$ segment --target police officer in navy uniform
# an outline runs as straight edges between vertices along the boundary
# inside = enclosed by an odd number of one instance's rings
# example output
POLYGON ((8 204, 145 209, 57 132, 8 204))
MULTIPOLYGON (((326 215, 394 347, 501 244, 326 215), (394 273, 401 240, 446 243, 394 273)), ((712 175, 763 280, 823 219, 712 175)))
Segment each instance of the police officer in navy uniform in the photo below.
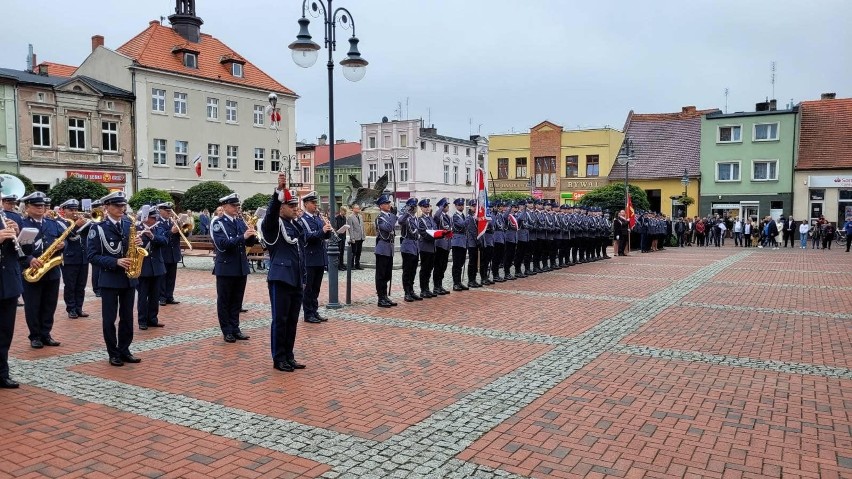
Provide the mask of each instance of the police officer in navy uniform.
POLYGON ((490 213, 486 208, 485 213, 485 221, 486 225, 485 230, 479 240, 480 248, 480 263, 478 268, 480 277, 480 283, 484 285, 491 285, 496 283, 489 278, 491 262, 494 252, 494 231, 492 222, 489 216, 490 213))
POLYGON ((505 225, 504 236, 505 241, 504 245, 503 270, 503 278, 506 280, 514 280, 517 278, 511 273, 511 268, 514 264, 515 257, 517 249, 519 227, 517 219, 518 206, 516 202, 510 201, 503 203, 508 207, 500 214, 505 225))
POLYGON ((414 214, 417 207, 417 198, 409 198, 406 202, 404 211, 398 217, 398 222, 400 225, 400 233, 402 240, 400 248, 402 256, 402 282, 404 294, 404 301, 409 302, 424 299, 414 291, 414 281, 418 264, 419 249, 418 244, 419 238, 417 220, 414 214))
POLYGON ((213 273, 216 277, 217 299, 217 314, 219 323, 225 342, 233 343, 237 340, 248 340, 249 336, 242 333, 239 324, 239 318, 250 268, 245 249, 258 243, 256 231, 248 228, 245 222, 238 218, 240 199, 236 192, 219 199, 219 203, 224 213, 211 221, 211 236, 216 252, 213 273))
POLYGON ((443 287, 442 282, 447 268, 450 251, 450 236, 452 229, 452 222, 447 212, 449 209, 449 202, 448 198, 443 198, 436 203, 436 210, 433 217, 433 221, 435 229, 444 230, 444 236, 435 240, 435 247, 434 264, 432 276, 433 286, 433 295, 443 295, 451 293, 443 287))
POLYGON ((513 262, 514 264, 514 274, 515 278, 524 278, 528 275, 525 274, 526 266, 525 258, 528 253, 529 243, 529 226, 526 220, 526 212, 527 204, 525 200, 518 201, 518 209, 513 213, 518 224, 517 239, 516 249, 513 262))
POLYGON ((491 261, 491 269, 492 277, 494 282, 503 282, 506 280, 500 276, 500 269, 503 267, 505 255, 505 246, 506 226, 503 214, 507 204, 500 200, 496 200, 492 210, 491 225, 493 232, 493 249, 491 261))
POLYGON ((2 198, 2 203, 3 213, 6 218, 14 221, 20 230, 23 218, 16 209, 19 202, 18 197, 12 193, 8 195, 0 195, 2 198))
POLYGON ((481 282, 476 281, 480 263, 480 249, 482 242, 478 235, 478 229, 476 215, 475 217, 477 201, 474 198, 468 201, 468 213, 465 220, 465 243, 468 255, 468 272, 467 270, 468 279, 467 288, 478 288, 483 286, 481 282))
POLYGON ((138 363, 142 360, 132 355, 129 348, 133 338, 133 311, 135 291, 138 280, 127 277, 127 270, 133 262, 128 257, 128 249, 143 244, 138 234, 131 238, 131 220, 125 216, 127 201, 123 192, 118 191, 101 198, 105 211, 103 221, 90 227, 87 244, 87 257, 90 263, 100 266, 99 284, 101 295, 103 332, 109 358, 109 365, 122 367, 125 363, 138 363), (118 326, 116 329, 116 317, 118 317, 118 326))
POLYGON ((395 244, 395 228, 398 217, 390 212, 391 201, 386 195, 382 195, 375 201, 381 210, 375 221, 376 237, 375 255, 376 259, 375 283, 378 300, 378 306, 387 308, 398 305, 389 298, 389 285, 392 275, 393 259, 395 244))
POLYGON ((177 224, 172 202, 168 202, 157 205, 159 211, 161 227, 165 234, 167 241, 167 245, 161 249, 165 270, 165 274, 161 282, 161 290, 159 294, 159 306, 178 304, 180 303, 174 299, 174 294, 176 283, 177 265, 182 261, 181 242, 182 240, 179 231, 180 226, 177 224))
POLYGON ((286 188, 286 178, 284 174, 279 174, 278 187, 271 196, 267 212, 261 223, 262 237, 269 253, 270 264, 267 279, 272 314, 271 335, 271 351, 274 368, 288 373, 306 366, 295 361, 294 348, 298 322, 299 311, 302 305, 304 268, 305 262, 301 252, 299 239, 304 233, 302 226, 297 220, 299 201, 298 197, 286 188))
MULTIPOLYGON (((23 281, 23 294, 25 315, 28 327, 31 347, 39 349, 45 346, 60 346, 51 336, 58 299, 60 281, 60 268, 53 268, 35 282, 23 281)), ((38 191, 22 198, 27 216, 22 222, 23 228, 34 228, 39 231, 32 244, 21 246, 26 255, 23 265, 24 270, 31 267, 38 268, 44 266, 38 258, 61 236, 65 229, 62 225, 46 217, 47 199, 44 193, 38 191)), ((58 245, 60 252, 64 247, 64 242, 58 245)))
POLYGON ((330 224, 320 216, 317 205, 318 197, 316 191, 312 191, 302 197, 304 211, 299 220, 305 233, 301 236, 306 272, 306 277, 303 297, 302 301, 305 321, 309 323, 318 323, 328 320, 318 313, 318 300, 325 268, 327 267, 328 259, 326 242, 331 236, 333 229, 330 224))
POLYGON ((16 221, 8 217, 5 221, 0 222, 0 388, 17 388, 18 384, 9 377, 8 354, 13 336, 15 323, 17 298, 21 295, 22 290, 21 279, 21 271, 18 254, 15 247, 15 239, 18 233, 18 225, 16 221))
POLYGON ((423 298, 428 298, 437 297, 439 293, 433 293, 430 287, 430 282, 433 272, 436 247, 436 239, 427 232, 430 230, 437 230, 434 219, 431 213, 430 198, 423 198, 418 204, 421 214, 417 219, 417 225, 419 238, 418 247, 420 258, 420 273, 419 271, 420 295, 423 298))
POLYGON ((148 255, 143 260, 142 268, 137 287, 138 297, 137 304, 139 329, 146 330, 150 327, 162 327, 165 325, 159 321, 158 316, 159 308, 161 303, 160 296, 162 289, 162 282, 166 273, 166 267, 163 260, 163 251, 169 248, 165 225, 158 220, 158 207, 140 208, 140 223, 136 230, 141 232, 142 247, 148 251, 148 255))
POLYGON ((453 203, 456 209, 452 216, 452 231, 453 235, 451 243, 453 263, 452 267, 453 291, 462 291, 470 289, 462 283, 462 273, 465 263, 467 252, 467 241, 466 236, 467 224, 467 220, 464 213, 464 206, 465 202, 463 198, 456 198, 453 203))
MULTIPOLYGON (((100 292, 99 281, 100 268, 97 264, 91 263, 91 282, 93 291, 96 297, 101 298, 100 292)), ((103 206, 100 199, 92 200, 91 207, 93 211, 97 208, 103 208, 103 206)))
POLYGON ((69 318, 87 317, 90 315, 83 311, 86 284, 88 279, 88 262, 86 258, 86 243, 90 222, 78 215, 80 203, 75 199, 69 199, 60 205, 60 214, 67 222, 75 222, 75 228, 66 239, 64 248, 62 252, 63 258, 61 269, 63 284, 63 295, 67 313, 69 318))

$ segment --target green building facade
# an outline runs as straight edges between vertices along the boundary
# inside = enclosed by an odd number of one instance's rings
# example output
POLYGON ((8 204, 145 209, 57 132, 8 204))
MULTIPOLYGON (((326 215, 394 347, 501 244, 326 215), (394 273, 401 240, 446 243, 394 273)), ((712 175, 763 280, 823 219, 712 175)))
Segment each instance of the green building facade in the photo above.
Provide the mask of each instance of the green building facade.
POLYGON ((353 175, 360 180, 361 176, 361 153, 335 160, 335 201, 337 206, 329 208, 329 163, 315 166, 315 188, 321 202, 321 208, 325 211, 330 211, 330 215, 333 216, 340 205, 345 203, 349 198, 352 188, 349 176, 353 175))

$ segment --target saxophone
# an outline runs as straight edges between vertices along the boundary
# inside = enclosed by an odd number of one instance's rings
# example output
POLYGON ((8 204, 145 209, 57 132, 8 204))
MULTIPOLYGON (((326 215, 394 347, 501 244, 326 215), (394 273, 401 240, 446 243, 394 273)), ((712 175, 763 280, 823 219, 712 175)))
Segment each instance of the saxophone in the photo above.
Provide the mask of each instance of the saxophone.
POLYGON ((33 283, 37 282, 49 271, 62 263, 63 259, 61 255, 53 257, 56 252, 57 252, 59 245, 63 243, 70 234, 76 225, 72 222, 65 230, 37 259, 43 264, 40 268, 32 267, 28 267, 23 273, 23 278, 28 282, 33 283))
POLYGON ((127 277, 131 279, 136 279, 141 275, 142 265, 145 257, 148 256, 148 251, 144 248, 136 245, 132 243, 137 236, 137 230, 136 223, 131 220, 130 236, 128 242, 128 250, 126 258, 131 260, 131 265, 126 270, 127 277))

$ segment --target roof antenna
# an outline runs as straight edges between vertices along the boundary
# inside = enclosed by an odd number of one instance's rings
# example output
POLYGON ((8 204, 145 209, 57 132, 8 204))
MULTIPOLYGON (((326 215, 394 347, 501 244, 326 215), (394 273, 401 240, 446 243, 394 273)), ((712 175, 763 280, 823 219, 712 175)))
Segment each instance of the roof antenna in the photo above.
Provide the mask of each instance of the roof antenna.
POLYGON ((724 90, 725 102, 725 112, 727 115, 728 111, 728 104, 729 88, 726 87, 724 90))
POLYGON ((776 72, 776 62, 772 60, 771 65, 771 75, 772 95, 772 99, 775 99, 775 94, 776 72))

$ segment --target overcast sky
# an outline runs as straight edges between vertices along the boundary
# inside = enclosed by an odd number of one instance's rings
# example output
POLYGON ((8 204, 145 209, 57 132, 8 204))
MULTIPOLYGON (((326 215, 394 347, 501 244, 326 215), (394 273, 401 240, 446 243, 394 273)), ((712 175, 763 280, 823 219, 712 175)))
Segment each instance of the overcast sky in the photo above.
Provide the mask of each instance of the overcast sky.
MULTIPOLYGON (((729 89, 728 112, 754 110, 754 103, 772 96, 770 63, 776 61, 775 97, 780 105, 818 98, 821 92, 836 92, 839 97, 852 97, 852 0, 630 0, 335 0, 333 5, 348 8, 355 19, 362 56, 370 62, 365 79, 353 84, 335 72, 336 137, 358 141, 361 123, 397 118, 400 103, 403 117, 431 119, 441 135, 461 136, 525 131, 546 118, 569 129, 610 126, 621 129, 629 109, 644 113, 679 111, 684 105, 725 108, 725 88, 729 89)), ((90 51, 90 36, 104 34, 107 48, 116 48, 147 27, 148 21, 174 13, 175 0, 77 0, 71 3, 52 0, 3 0, 4 25, 0 32, 0 66, 24 69, 28 42, 33 44, 39 60, 79 65, 90 51)), ((328 100, 324 49, 316 66, 305 70, 293 64, 287 45, 296 38, 302 0, 197 0, 197 13, 205 20, 201 31, 212 34, 301 96, 297 104, 297 139, 313 141, 328 130, 328 100)), ((336 63, 346 56, 349 32, 339 29, 336 63)), ((315 18, 310 27, 315 41, 322 43, 321 22, 315 18)))

